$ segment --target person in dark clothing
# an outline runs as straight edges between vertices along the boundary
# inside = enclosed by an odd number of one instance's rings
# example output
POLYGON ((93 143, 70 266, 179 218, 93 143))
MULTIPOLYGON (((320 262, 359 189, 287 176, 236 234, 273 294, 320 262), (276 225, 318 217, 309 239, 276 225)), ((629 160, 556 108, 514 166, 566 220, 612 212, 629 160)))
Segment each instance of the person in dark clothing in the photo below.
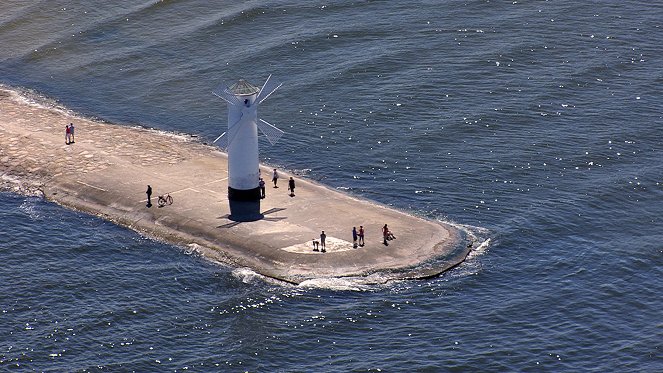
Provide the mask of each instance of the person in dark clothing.
POLYGON ((150 185, 147 185, 147 191, 146 189, 147 199, 147 205, 146 205, 148 208, 152 206, 151 201, 152 189, 150 185))
POLYGON ((290 177, 289 181, 288 182, 288 189, 290 192, 290 196, 293 197, 295 196, 295 192, 294 194, 295 188, 295 182, 293 178, 294 177, 290 177))
POLYGON ((321 252, 326 252, 326 235, 324 231, 322 231, 320 235, 320 244, 321 252))
POLYGON ((261 179, 260 177, 259 182, 260 194, 260 198, 263 199, 265 198, 265 183, 262 177, 261 179))
POLYGON ((358 234, 356 228, 357 227, 353 227, 352 231, 353 243, 353 248, 357 248, 358 246, 357 240, 358 238, 358 234))

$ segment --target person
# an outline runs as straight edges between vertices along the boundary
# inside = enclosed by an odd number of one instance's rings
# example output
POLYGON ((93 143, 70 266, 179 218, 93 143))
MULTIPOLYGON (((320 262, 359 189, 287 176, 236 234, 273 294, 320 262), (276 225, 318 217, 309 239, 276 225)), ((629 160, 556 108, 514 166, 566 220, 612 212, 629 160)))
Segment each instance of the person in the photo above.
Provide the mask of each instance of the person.
POLYGON ((387 240, 392 240, 396 238, 393 234, 389 229, 386 223, 383 228, 383 233, 385 245, 387 240))
POLYGON ((322 252, 326 252, 326 242, 325 244, 326 239, 326 235, 324 231, 322 231, 320 235, 320 251, 322 252))
POLYGON ((147 205, 146 205, 148 208, 152 206, 151 201, 152 189, 150 185, 147 185, 147 191, 146 189, 147 199, 147 205))
POLYGON ((71 144, 70 143, 71 134, 69 125, 66 125, 66 129, 65 144, 67 145, 71 144))
POLYGON ((261 179, 260 177, 259 182, 260 194, 260 198, 263 199, 265 198, 265 183, 262 177, 261 179))
POLYGON ((357 239, 358 241, 358 235, 356 227, 353 227, 352 231, 353 241, 353 248, 357 248, 358 246, 357 239))
POLYGON ((75 143, 75 131, 74 133, 75 128, 73 124, 74 123, 70 123, 69 129, 70 135, 70 143, 75 143))
POLYGON ((290 196, 293 197, 295 196, 294 189, 295 191, 295 182, 293 178, 294 177, 290 177, 290 178, 288 182, 288 190, 290 190, 290 196))
POLYGON ((312 241, 313 247, 313 251, 318 252, 319 250, 319 241, 318 241, 314 238, 312 241))
POLYGON ((364 240, 364 230, 363 226, 360 226, 358 234, 358 238, 359 246, 363 247, 365 245, 364 240))
POLYGON ((274 188, 278 188, 277 183, 279 177, 276 167, 273 171, 272 179, 274 186, 274 188))

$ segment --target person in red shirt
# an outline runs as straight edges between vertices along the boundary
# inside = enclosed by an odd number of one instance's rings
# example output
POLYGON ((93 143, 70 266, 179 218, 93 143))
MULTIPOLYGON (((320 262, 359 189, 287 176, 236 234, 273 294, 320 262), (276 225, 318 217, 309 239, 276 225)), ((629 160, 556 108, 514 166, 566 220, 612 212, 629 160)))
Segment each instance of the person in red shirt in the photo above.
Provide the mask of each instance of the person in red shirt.
POLYGON ((383 232, 383 243, 386 245, 388 245, 388 240, 392 240, 396 238, 395 237, 388 228, 387 224, 385 224, 382 230, 383 232))

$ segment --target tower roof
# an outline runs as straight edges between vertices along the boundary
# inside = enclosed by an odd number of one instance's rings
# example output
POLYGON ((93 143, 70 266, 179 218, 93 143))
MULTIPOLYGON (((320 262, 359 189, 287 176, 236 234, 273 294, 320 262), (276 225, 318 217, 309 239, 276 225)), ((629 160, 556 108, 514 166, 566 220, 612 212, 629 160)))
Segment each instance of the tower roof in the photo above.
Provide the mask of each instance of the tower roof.
POLYGON ((236 95, 243 95, 250 96, 258 93, 260 90, 259 88, 251 84, 244 79, 240 79, 237 83, 234 84, 229 87, 232 93, 236 95))

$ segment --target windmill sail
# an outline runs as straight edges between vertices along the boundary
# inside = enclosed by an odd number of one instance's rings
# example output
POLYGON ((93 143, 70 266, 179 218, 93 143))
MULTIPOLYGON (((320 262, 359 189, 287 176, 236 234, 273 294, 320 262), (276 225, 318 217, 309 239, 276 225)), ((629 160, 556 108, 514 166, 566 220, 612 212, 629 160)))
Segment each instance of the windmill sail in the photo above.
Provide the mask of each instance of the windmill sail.
POLYGON ((224 132, 214 140, 213 143, 217 143, 218 141, 218 146, 223 149, 227 149, 228 145, 228 139, 227 132, 224 132))
POLYGON ((269 75, 262 87, 259 88, 242 79, 232 85, 222 82, 219 86, 213 93, 233 107, 236 122, 230 125, 227 131, 223 133, 212 142, 216 144, 223 149, 228 149, 230 145, 234 141, 237 134, 246 123, 253 123, 273 146, 281 138, 284 132, 271 124, 261 119, 257 120, 256 114, 257 106, 264 101, 276 91, 283 83, 278 80, 271 75, 269 75), (256 98, 249 102, 251 96, 256 98))
POLYGON ((285 133, 283 131, 264 120, 260 119, 257 124, 257 126, 261 133, 267 138, 271 145, 274 145, 281 137, 285 133))
MULTIPOLYGON (((212 142, 215 143, 219 142, 218 146, 226 150, 230 144, 234 139, 237 134, 236 128, 241 126, 246 123, 250 115, 245 115, 243 114, 238 121, 231 125, 229 127, 227 131, 223 133, 212 142)), ((255 113, 255 107, 247 109, 255 113)))
POLYGON ((263 85, 255 101, 259 104, 263 102, 266 99, 280 87, 283 83, 279 81, 270 74, 267 79, 263 85))
POLYGON ((237 98, 231 91, 229 86, 223 81, 214 92, 213 90, 213 94, 222 99, 228 103, 232 105, 241 105, 240 101, 237 98))

